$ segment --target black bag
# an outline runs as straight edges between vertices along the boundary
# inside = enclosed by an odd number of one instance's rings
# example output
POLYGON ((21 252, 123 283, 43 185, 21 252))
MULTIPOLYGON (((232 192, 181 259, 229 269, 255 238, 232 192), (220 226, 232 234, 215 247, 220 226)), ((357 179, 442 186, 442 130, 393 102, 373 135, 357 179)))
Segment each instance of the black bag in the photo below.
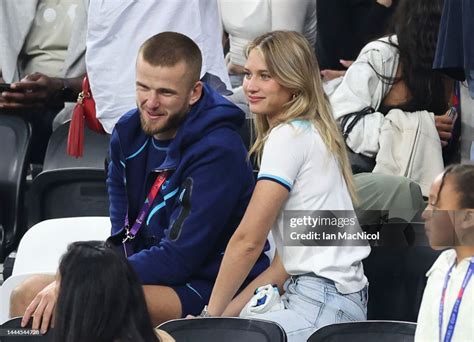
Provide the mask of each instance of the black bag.
MULTIPOLYGON (((348 155, 352 170, 353 174, 361 173, 366 172, 372 172, 375 166, 375 158, 368 157, 360 153, 356 153, 346 144, 348 155)), ((358 112, 351 113, 344 116, 341 122, 341 127, 343 136, 345 141, 355 126, 365 115, 370 114, 376 111, 371 107, 366 107, 358 112), (349 119, 354 117, 354 119, 348 124, 349 119)))

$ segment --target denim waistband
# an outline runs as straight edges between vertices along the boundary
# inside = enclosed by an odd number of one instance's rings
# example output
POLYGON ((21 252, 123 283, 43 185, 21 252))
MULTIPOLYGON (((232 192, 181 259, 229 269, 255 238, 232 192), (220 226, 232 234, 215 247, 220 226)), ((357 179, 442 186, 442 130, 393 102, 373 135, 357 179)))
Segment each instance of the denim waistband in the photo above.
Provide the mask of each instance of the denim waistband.
POLYGON ((309 277, 319 279, 317 280, 326 283, 330 285, 335 285, 335 283, 334 281, 327 278, 316 275, 314 272, 308 272, 310 273, 306 273, 297 275, 293 275, 290 277, 294 280, 295 280, 300 277, 309 277))

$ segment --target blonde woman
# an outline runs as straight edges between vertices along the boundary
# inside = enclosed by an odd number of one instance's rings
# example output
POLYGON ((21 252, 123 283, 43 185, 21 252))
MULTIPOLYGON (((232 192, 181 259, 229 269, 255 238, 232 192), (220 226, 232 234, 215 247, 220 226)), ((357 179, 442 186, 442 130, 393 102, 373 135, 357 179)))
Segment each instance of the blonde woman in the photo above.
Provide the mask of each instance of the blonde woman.
POLYGON ((257 139, 250 152, 256 154, 261 165, 255 190, 245 214, 237 230, 229 242, 208 306, 202 316, 238 315, 257 287, 267 284, 277 284, 283 295, 284 310, 264 314, 257 317, 276 321, 285 328, 290 341, 305 341, 318 327, 337 322, 366 319, 367 283, 361 260, 369 255, 370 249, 367 245, 357 247, 285 246, 283 214, 285 210, 353 210, 354 186, 343 140, 334 121, 328 101, 323 92, 316 59, 308 43, 300 33, 285 31, 274 31, 257 37, 248 47, 245 68, 244 90, 252 113, 256 114, 255 123, 257 139), (263 249, 266 238, 271 229, 274 237, 277 252, 271 266, 233 299, 263 249))

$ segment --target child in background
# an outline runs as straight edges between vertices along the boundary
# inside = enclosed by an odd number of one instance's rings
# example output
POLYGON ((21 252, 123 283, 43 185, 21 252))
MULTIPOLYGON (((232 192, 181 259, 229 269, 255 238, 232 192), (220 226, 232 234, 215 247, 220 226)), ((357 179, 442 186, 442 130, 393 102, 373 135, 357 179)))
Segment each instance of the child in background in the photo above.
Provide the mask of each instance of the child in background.
POLYGON ((450 248, 442 253, 427 274, 428 280, 424 293, 418 319, 415 341, 474 341, 474 281, 472 277, 474 270, 474 165, 452 165, 436 178, 431 187, 428 206, 423 214, 425 221, 425 230, 432 248, 437 249, 450 248))

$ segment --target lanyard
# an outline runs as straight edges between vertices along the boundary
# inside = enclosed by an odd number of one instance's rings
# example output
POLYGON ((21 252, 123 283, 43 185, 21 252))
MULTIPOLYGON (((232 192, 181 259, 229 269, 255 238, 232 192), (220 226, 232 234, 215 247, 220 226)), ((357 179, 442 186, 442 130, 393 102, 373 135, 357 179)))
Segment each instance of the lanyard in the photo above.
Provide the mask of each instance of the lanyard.
MULTIPOLYGON (((450 317, 447 327, 446 332, 444 339, 444 342, 449 342, 451 341, 456 323, 460 305, 463 297, 464 292, 474 272, 474 259, 471 259, 468 269, 463 281, 455 302, 450 317)), ((451 273, 454 267, 454 263, 449 270, 446 276, 443 288, 442 293, 440 304, 439 315, 439 341, 442 341, 442 337, 443 315, 446 293, 447 288, 451 275, 451 273)))
POLYGON ((128 212, 125 219, 125 236, 122 242, 123 243, 126 255, 128 256, 132 254, 130 249, 127 243, 129 240, 133 240, 140 229, 144 220, 145 219, 156 196, 161 187, 166 180, 167 176, 167 172, 161 172, 157 177, 151 188, 143 205, 132 227, 130 229, 129 223, 128 212))

